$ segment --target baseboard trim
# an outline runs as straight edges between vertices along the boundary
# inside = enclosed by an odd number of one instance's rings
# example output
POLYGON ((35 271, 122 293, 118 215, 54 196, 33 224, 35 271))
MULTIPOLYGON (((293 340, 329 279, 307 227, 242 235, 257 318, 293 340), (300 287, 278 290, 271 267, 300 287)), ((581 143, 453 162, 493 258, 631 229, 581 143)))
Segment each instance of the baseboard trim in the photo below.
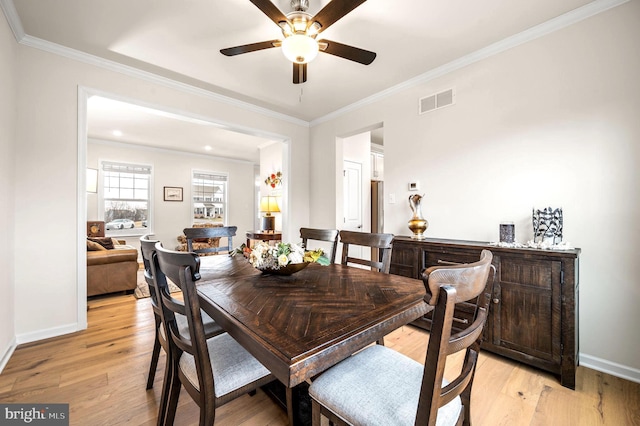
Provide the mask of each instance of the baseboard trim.
POLYGON ((17 346, 16 340, 14 336, 9 345, 7 349, 0 360, 0 375, 4 370, 4 369, 15 350, 17 346))
POLYGON ((579 365, 585 367, 621 378, 634 382, 640 383, 640 369, 638 369, 593 356, 584 354, 579 354, 579 365))
POLYGON ((22 334, 16 336, 16 341, 18 345, 42 340, 76 332, 80 330, 77 323, 72 323, 74 324, 70 324, 58 327, 41 330, 35 332, 22 334))

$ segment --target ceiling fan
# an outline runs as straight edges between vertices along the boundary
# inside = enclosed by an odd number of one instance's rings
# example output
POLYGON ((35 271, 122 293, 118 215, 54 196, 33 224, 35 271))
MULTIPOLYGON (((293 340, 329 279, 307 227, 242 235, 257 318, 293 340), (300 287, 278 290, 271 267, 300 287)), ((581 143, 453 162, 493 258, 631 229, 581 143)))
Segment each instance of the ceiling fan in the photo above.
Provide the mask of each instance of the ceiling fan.
POLYGON ((270 0, 249 0, 281 28, 284 38, 221 49, 221 53, 227 56, 232 56, 280 46, 284 54, 293 64, 293 84, 304 83, 307 79, 307 64, 317 56, 318 52, 322 52, 367 65, 371 64, 376 57, 376 53, 325 39, 316 39, 318 35, 358 6, 367 0, 332 0, 313 17, 306 12, 310 0, 291 0, 292 11, 285 16, 270 0))

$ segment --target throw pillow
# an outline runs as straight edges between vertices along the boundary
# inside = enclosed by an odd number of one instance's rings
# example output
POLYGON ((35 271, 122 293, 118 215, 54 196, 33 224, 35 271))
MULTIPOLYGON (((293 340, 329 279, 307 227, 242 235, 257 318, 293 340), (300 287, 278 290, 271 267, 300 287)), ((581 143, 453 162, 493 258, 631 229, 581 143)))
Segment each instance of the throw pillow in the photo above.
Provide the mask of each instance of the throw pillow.
POLYGON ((87 239, 87 251, 106 251, 107 249, 98 243, 90 240, 91 239, 87 239))
POLYGON ((102 246, 106 249, 113 249, 114 245, 112 239, 107 237, 102 238, 98 237, 87 238, 91 241, 97 243, 102 246))

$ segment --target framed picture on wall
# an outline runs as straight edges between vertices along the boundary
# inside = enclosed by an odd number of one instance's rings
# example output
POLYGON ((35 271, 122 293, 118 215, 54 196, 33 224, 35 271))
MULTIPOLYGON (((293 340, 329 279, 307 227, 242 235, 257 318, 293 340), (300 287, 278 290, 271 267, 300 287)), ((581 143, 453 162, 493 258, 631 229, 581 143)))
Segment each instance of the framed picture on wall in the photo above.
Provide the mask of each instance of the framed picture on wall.
POLYGON ((90 237, 104 237, 105 235, 104 225, 104 221, 88 221, 87 224, 87 236, 90 237))
POLYGON ((164 189, 164 201, 183 201, 183 188, 181 187, 169 187, 165 186, 164 189))

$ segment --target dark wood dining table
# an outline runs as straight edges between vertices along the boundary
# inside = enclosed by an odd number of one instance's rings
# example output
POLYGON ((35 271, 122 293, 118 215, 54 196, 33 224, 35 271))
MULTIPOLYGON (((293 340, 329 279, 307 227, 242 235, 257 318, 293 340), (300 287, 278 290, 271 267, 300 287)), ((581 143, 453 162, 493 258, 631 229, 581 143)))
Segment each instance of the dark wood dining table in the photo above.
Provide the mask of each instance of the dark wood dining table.
POLYGON ((286 395, 290 424, 294 424, 291 411, 292 401, 291 389, 321 373, 337 363, 396 329, 422 316, 432 308, 424 302, 425 289, 422 281, 339 264, 324 266, 313 263, 297 273, 287 276, 264 273, 256 269, 241 255, 231 256, 219 255, 202 257, 200 270, 201 278, 197 286, 201 307, 233 337, 265 366, 287 389, 286 395))

